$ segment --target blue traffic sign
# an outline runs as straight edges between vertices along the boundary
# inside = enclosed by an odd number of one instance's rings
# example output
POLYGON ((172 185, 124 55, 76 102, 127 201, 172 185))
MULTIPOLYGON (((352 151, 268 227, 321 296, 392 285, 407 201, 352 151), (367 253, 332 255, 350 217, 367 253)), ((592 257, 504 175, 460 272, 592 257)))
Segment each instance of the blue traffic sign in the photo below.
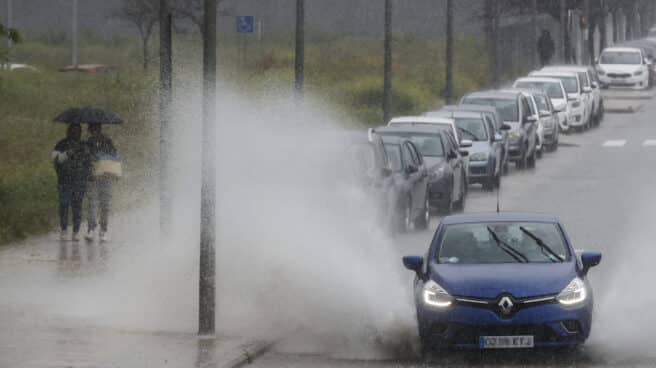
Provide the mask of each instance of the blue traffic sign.
POLYGON ((254 31, 254 17, 252 16, 237 16, 236 19, 236 29, 238 33, 253 33, 254 31))

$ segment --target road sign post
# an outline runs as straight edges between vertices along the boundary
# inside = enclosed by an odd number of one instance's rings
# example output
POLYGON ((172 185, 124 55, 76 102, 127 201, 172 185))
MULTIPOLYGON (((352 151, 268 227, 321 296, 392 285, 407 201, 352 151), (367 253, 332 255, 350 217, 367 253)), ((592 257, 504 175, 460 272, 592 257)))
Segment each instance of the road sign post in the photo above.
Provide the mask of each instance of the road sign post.
POLYGON ((240 61, 243 65, 247 63, 247 49, 248 35, 254 33, 254 16, 236 16, 236 32, 241 34, 240 51, 240 61))

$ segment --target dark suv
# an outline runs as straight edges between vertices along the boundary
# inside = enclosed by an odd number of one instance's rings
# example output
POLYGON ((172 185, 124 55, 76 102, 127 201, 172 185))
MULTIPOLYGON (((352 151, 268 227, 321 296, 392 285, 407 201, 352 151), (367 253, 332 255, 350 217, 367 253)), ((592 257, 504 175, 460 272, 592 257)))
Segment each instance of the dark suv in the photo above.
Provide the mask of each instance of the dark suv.
POLYGON ((516 163, 517 167, 521 169, 527 167, 534 167, 536 160, 536 142, 538 122, 537 119, 533 114, 530 107, 529 95, 520 91, 490 91, 486 92, 475 92, 464 96, 460 103, 464 104, 487 105, 497 107, 503 122, 511 127, 508 134, 508 160, 516 163))

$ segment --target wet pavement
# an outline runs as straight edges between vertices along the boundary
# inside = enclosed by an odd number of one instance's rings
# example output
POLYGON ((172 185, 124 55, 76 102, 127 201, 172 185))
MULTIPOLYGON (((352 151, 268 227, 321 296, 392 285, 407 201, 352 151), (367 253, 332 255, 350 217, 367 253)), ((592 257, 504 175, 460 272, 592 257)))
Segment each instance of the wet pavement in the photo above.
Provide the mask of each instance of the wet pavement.
MULTIPOLYGON (((656 275, 652 259, 656 254, 653 244, 656 234, 653 220, 656 216, 656 198, 654 184, 656 180, 656 148, 649 142, 656 137, 656 126, 653 120, 656 110, 654 101, 644 101, 641 94, 639 102, 625 99, 611 103, 627 106, 638 103, 645 106, 639 111, 631 114, 608 114, 601 126, 584 133, 561 136, 561 144, 557 153, 548 153, 537 163, 537 169, 521 172, 513 169, 503 180, 500 193, 502 210, 538 211, 557 214, 564 223, 577 249, 597 250, 603 252, 603 264, 591 271, 590 276, 595 295, 595 308, 592 334, 585 346, 575 350, 560 350, 497 352, 465 352, 443 351, 430 355, 425 362, 418 358, 416 337, 409 337, 411 347, 400 353, 390 348, 374 349, 378 354, 355 352, 317 346, 303 350, 293 339, 279 344, 268 354, 256 361, 255 367, 404 367, 437 366, 632 366, 648 367, 656 366, 656 353, 651 342, 656 333, 656 315, 652 307, 656 301, 656 294, 651 292, 656 275)), ((398 255, 424 255, 439 219, 433 219, 430 231, 407 234, 395 240, 398 255)), ((467 201, 466 212, 493 211, 496 205, 495 195, 474 186, 467 201)), ((398 341, 397 347, 405 345, 405 341, 398 341)), ((411 274, 406 284, 411 288, 411 274)))

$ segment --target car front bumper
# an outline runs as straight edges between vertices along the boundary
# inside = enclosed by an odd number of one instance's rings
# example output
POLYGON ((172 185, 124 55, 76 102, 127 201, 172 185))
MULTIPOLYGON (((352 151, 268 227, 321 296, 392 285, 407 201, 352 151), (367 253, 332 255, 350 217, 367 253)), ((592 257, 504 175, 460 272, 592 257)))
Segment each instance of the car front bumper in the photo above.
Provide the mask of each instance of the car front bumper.
POLYGON ((469 177, 469 184, 477 183, 481 184, 485 183, 494 177, 494 170, 492 165, 490 161, 470 161, 469 166, 468 179, 469 177))
POLYGON ((599 75, 599 81, 603 86, 634 89, 644 89, 648 88, 648 83, 649 77, 645 75, 635 76, 627 73, 622 77, 618 77, 612 78, 607 75, 599 75), (625 75, 629 75, 628 77, 625 75))
POLYGON ((417 307, 417 316, 419 331, 423 341, 433 347, 447 347, 473 349, 480 348, 480 336, 508 336, 529 335, 534 337, 534 347, 547 347, 570 346, 581 344, 588 338, 591 326, 592 303, 589 301, 578 307, 565 307, 555 303, 544 304, 525 308, 518 311, 510 318, 503 318, 494 310, 476 306, 462 305, 457 302, 444 310, 436 310, 422 305, 417 307))

